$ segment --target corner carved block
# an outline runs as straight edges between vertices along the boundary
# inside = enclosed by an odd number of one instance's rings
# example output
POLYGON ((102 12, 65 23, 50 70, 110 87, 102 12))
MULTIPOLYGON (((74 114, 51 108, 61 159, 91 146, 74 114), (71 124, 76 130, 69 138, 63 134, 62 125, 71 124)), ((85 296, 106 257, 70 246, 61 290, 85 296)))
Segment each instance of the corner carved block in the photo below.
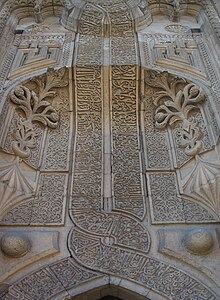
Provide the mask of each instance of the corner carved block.
MULTIPOLYGON (((145 44, 144 42, 145 52, 146 64, 149 63, 165 69, 177 71, 184 74, 188 75, 207 81, 207 77, 203 62, 199 55, 199 51, 198 46, 196 42, 186 29, 182 28, 182 33, 181 30, 181 25, 179 25, 179 33, 174 32, 173 34, 151 34, 145 35, 145 44)), ((171 25, 164 28, 168 31, 173 30, 178 32, 178 25, 171 25)))

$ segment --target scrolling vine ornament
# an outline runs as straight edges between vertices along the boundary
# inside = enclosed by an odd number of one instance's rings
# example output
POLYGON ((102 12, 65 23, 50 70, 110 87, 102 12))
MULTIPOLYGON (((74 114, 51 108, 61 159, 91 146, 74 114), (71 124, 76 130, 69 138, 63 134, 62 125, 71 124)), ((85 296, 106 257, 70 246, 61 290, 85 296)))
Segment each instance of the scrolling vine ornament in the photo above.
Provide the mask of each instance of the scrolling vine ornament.
POLYGON ((62 69, 57 72, 52 71, 54 70, 49 70, 46 76, 46 81, 43 77, 31 79, 37 84, 38 90, 38 94, 30 90, 26 87, 21 85, 12 90, 10 94, 10 99, 13 103, 17 105, 17 109, 23 113, 24 117, 20 118, 17 124, 17 128, 15 130, 12 135, 15 141, 12 144, 12 148, 15 154, 21 158, 27 158, 31 153, 32 148, 36 147, 35 140, 35 133, 33 127, 33 122, 37 122, 45 127, 47 126, 54 129, 58 126, 59 116, 55 109, 52 106, 49 99, 54 97, 56 93, 55 91, 51 90, 52 88, 63 87, 67 85, 67 82, 62 80, 66 69, 62 69))
POLYGON ((179 123, 181 131, 181 140, 180 147, 184 148, 185 154, 194 159, 195 165, 189 175, 184 178, 181 182, 183 189, 183 198, 196 202, 211 210, 215 216, 220 214, 220 195, 218 188, 220 181, 220 165, 219 161, 215 162, 209 162, 208 160, 204 160, 200 155, 203 149, 203 140, 204 134, 198 120, 191 113, 195 110, 200 110, 199 104, 205 101, 205 95, 200 87, 183 79, 175 77, 166 72, 161 73, 149 72, 149 76, 145 77, 145 83, 156 90, 153 96, 154 105, 157 107, 155 113, 155 124, 157 129, 163 129, 170 125, 171 129, 173 125, 179 123))
POLYGON ((56 94, 55 88, 63 87, 68 85, 68 82, 63 79, 65 72, 65 68, 55 71, 51 69, 45 74, 31 80, 36 83, 37 89, 37 93, 24 85, 20 85, 16 87, 10 92, 9 97, 10 101, 16 106, 16 110, 20 112, 19 118, 16 122, 14 131, 12 133, 12 149, 15 155, 14 160, 3 164, 0 167, 0 189, 1 193, 0 208, 0 216, 3 216, 6 211, 22 201, 32 197, 33 195, 35 183, 25 176, 21 166, 22 161, 31 155, 31 150, 36 147, 36 134, 34 128, 35 121, 44 127, 48 127, 53 129, 57 128, 59 121, 59 115, 52 105, 52 100, 56 94))

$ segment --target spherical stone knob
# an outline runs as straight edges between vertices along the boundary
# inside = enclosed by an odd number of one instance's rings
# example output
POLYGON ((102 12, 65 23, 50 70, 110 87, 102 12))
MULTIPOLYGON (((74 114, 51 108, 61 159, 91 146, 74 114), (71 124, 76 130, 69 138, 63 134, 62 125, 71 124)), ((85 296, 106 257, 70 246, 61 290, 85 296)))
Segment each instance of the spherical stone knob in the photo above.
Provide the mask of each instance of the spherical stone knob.
POLYGON ((197 230, 193 230, 189 233, 188 233, 184 239, 184 244, 187 250, 193 254, 198 255, 203 255, 207 254, 212 250, 214 243, 212 235, 207 231, 203 229, 195 229, 197 230))
POLYGON ((29 252, 31 248, 31 244, 28 238, 23 234, 14 232, 15 233, 6 233, 1 239, 1 241, 0 246, 3 253, 7 256, 12 258, 16 258, 21 257, 28 253, 29 252))

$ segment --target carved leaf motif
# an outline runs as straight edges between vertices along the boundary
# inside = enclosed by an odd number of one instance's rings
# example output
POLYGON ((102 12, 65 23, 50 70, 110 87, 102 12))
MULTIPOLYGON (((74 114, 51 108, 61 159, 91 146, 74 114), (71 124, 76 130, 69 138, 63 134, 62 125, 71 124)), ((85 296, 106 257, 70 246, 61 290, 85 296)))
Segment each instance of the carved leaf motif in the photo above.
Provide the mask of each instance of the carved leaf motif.
POLYGON ((56 128, 58 124, 59 116, 56 111, 51 105, 48 101, 41 101, 34 91, 31 91, 27 88, 23 86, 18 86, 16 89, 11 92, 10 97, 11 101, 16 104, 18 105, 18 109, 22 111, 25 115, 26 119, 30 122, 39 121, 42 125, 47 126, 52 128, 56 128))
POLYGON ((25 115, 25 116, 27 119, 31 117, 32 113, 31 102, 31 91, 27 88, 23 86, 17 86, 15 89, 14 88, 10 94, 10 99, 13 103, 18 105, 19 110, 21 110, 25 115))
POLYGON ((181 142, 180 147, 185 148, 185 153, 189 156, 194 156, 198 153, 199 153, 202 148, 202 142, 201 140, 204 136, 204 131, 203 133, 200 129, 199 123, 193 117, 191 122, 187 121, 189 122, 186 121, 184 125, 183 124, 182 138, 181 142))
POLYGON ((196 165, 194 169, 188 177, 184 180, 183 184, 183 188, 184 192, 183 197, 196 202, 205 206, 212 210, 216 214, 220 214, 220 191, 219 187, 220 181, 220 163, 218 162, 214 163, 203 160, 201 157, 197 156, 196 159, 196 165))
POLYGON ((51 91, 51 89, 60 87, 64 87, 68 85, 68 81, 64 80, 63 79, 65 72, 65 68, 63 68, 55 72, 53 69, 49 69, 47 73, 46 74, 46 79, 45 76, 41 76, 37 78, 33 78, 32 81, 33 81, 37 84, 39 92, 39 96, 40 102, 43 98, 44 99, 47 97, 54 97, 56 93, 55 91, 51 91))
POLYGON ((193 110, 199 108, 195 105, 205 99, 201 89, 194 84, 187 84, 183 90, 178 91, 175 97, 171 96, 172 93, 166 92, 160 93, 157 99, 156 104, 161 100, 167 96, 170 100, 164 101, 164 104, 160 105, 156 110, 156 116, 155 114, 156 124, 157 128, 163 128, 169 125, 173 125, 176 121, 183 121, 188 119, 189 113, 193 110))
POLYGON ((36 142, 35 138, 36 134, 33 130, 32 122, 31 124, 30 120, 21 119, 15 123, 15 128, 12 134, 12 138, 13 137, 15 141, 12 142, 12 148, 15 154, 21 158, 25 158, 29 157, 30 153, 30 149, 35 148, 35 142, 36 142))
POLYGON ((183 79, 179 79, 170 75, 166 72, 159 74, 150 71, 150 75, 144 80, 147 85, 156 89, 156 91, 153 96, 154 106, 158 106, 155 112, 156 127, 159 129, 163 129, 168 126, 172 127, 175 123, 179 122, 182 129, 182 140, 181 147, 185 148, 185 153, 189 156, 194 156, 200 152, 203 145, 201 140, 205 134, 200 129, 199 125, 192 117, 190 121, 190 112, 199 108, 197 104, 205 100, 205 97, 201 88, 192 83, 188 83, 183 79), (178 87, 179 83, 182 86, 178 87))
POLYGON ((55 109, 53 108, 51 104, 47 99, 55 96, 56 92, 50 89, 59 87, 63 87, 68 85, 68 81, 62 80, 65 73, 65 67, 57 71, 49 70, 46 75, 34 78, 33 80, 37 85, 38 89, 38 93, 30 90, 26 87, 21 85, 12 90, 10 94, 10 98, 13 103, 17 105, 17 109, 23 112, 25 119, 21 118, 17 124, 16 129, 12 135, 15 140, 12 144, 12 147, 15 154, 22 158, 27 158, 31 154, 30 149, 35 148, 35 134, 33 130, 33 122, 37 122, 41 123, 45 127, 55 128, 58 126, 59 116, 55 109))
POLYGON ((145 78, 145 83, 149 86, 155 88, 159 88, 160 90, 155 93, 154 98, 154 106, 158 106, 160 100, 164 98, 169 98, 174 99, 176 95, 177 86, 182 83, 186 83, 185 79, 179 78, 174 77, 169 75, 169 73, 165 72, 161 73, 151 72, 150 71, 148 77, 145 78))

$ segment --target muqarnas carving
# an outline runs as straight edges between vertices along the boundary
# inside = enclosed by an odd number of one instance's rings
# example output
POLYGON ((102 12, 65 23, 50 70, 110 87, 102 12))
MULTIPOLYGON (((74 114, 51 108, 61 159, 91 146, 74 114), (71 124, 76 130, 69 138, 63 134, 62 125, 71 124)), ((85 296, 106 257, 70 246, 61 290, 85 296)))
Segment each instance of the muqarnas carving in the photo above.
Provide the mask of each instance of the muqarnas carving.
POLYGON ((179 168, 178 184, 179 184, 181 199, 188 200, 198 204, 209 211, 217 219, 219 219, 220 209, 220 195, 218 188, 220 173, 220 161, 209 161, 210 156, 215 157, 214 150, 209 141, 208 132, 206 128, 202 112, 206 98, 202 88, 195 84, 184 79, 173 76, 166 72, 161 73, 149 72, 145 79, 147 85, 155 90, 152 100, 156 108, 155 113, 155 127, 160 130, 165 129, 170 133, 170 141, 174 146, 175 149, 172 152, 174 160, 174 170, 179 168), (178 160, 178 153, 182 149, 185 157, 181 164, 178 160), (183 168, 187 163, 187 168, 183 168), (178 140, 176 133, 178 131, 178 140), (206 151, 206 157, 203 156, 206 151))
POLYGON ((0 161, 0 187, 1 191, 0 210, 0 218, 2 219, 4 215, 16 206, 22 203, 26 200, 34 197, 36 193, 37 181, 37 170, 28 162, 33 150, 39 146, 38 139, 39 131, 43 135, 45 128, 57 129, 60 117, 58 112, 53 106, 53 100, 56 94, 56 88, 61 88, 68 85, 68 81, 64 80, 65 68, 56 71, 50 69, 47 73, 35 78, 31 79, 31 83, 35 88, 31 89, 27 82, 12 89, 9 95, 7 104, 8 108, 6 120, 11 120, 11 125, 2 125, 3 131, 7 131, 8 143, 9 147, 5 146, 1 147, 5 150, 1 152, 0 161), (35 129, 37 125, 38 130, 35 129))

